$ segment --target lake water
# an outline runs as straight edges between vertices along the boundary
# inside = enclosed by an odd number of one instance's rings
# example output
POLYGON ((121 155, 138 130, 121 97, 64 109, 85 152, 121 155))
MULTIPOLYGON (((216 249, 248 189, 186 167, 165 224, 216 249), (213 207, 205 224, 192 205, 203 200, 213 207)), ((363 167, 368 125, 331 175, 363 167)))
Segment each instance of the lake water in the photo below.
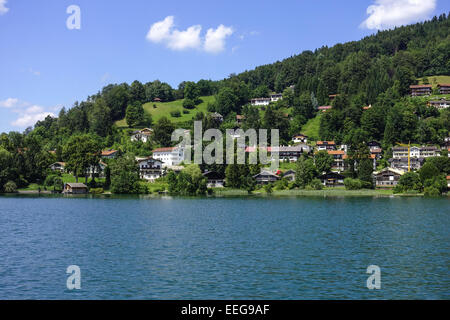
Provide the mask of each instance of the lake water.
POLYGON ((450 299, 449 252, 450 208, 448 198, 435 199, 413 198, 198 198, 85 198, 2 196, 0 202, 0 299, 446 299, 450 299), (68 265, 78 265, 81 270, 81 290, 69 291, 66 286, 68 265), (369 265, 378 265, 381 269, 381 290, 368 290, 366 269, 369 265))

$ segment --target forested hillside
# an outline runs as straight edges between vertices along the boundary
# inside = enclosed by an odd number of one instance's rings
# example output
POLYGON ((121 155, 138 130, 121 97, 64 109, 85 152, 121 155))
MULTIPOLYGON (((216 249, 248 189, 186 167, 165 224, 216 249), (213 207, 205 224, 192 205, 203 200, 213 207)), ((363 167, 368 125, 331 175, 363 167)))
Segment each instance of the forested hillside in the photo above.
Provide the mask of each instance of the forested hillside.
POLYGON ((409 85, 429 81, 427 77, 450 75, 450 18, 444 14, 429 21, 380 32, 361 40, 305 52, 278 62, 230 76, 220 81, 202 80, 195 82, 182 82, 176 89, 158 80, 146 83, 135 81, 131 84, 110 84, 81 102, 75 102, 71 108, 63 108, 57 118, 48 117, 23 133, 3 133, 0 137, 0 190, 7 181, 13 181, 20 187, 47 178, 49 165, 55 161, 67 161, 68 169, 81 171, 92 163, 98 163, 98 157, 91 157, 79 165, 68 161, 77 144, 84 144, 86 153, 93 155, 106 148, 115 148, 124 153, 147 156, 154 147, 170 145, 170 134, 176 126, 191 129, 194 120, 204 121, 204 129, 215 127, 223 130, 237 127, 236 115, 244 115, 243 128, 280 128, 281 142, 288 144, 293 134, 299 133, 310 119, 307 129, 318 133, 318 138, 356 146, 371 140, 381 141, 386 150, 397 142, 429 143, 440 144, 450 133, 450 109, 440 111, 426 106, 426 98, 409 98, 409 85), (153 127, 155 134, 147 143, 129 141, 130 134, 134 128, 153 127), (268 97, 271 92, 283 93, 283 99, 264 108, 251 106, 249 102, 252 98, 268 97), (333 105, 332 109, 318 117, 318 106, 333 105), (224 122, 217 122, 209 116, 213 112, 219 112, 224 118, 224 122), (164 109, 167 103, 176 101, 167 113, 164 109), (330 95, 338 95, 330 102, 330 95))

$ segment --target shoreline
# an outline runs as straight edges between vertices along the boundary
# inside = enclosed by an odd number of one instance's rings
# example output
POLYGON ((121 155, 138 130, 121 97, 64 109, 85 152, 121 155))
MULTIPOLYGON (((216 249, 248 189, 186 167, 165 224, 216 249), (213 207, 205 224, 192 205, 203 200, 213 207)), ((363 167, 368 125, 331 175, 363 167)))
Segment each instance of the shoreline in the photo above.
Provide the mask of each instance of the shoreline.
MULTIPOLYGON (((399 197, 425 197, 423 193, 412 193, 394 194, 392 190, 376 189, 349 190, 341 189, 307 190, 302 189, 286 190, 275 190, 271 193, 256 191, 249 194, 246 190, 232 189, 215 189, 212 194, 201 196, 191 196, 163 193, 137 194, 114 194, 107 192, 100 194, 91 194, 93 193, 75 195, 59 193, 54 193, 50 191, 20 190, 16 193, 4 194, 0 194, 2 196, 54 196, 59 198, 59 196, 80 197, 91 197, 106 198, 135 197, 158 198, 164 197, 183 198, 224 198, 228 197, 241 198, 251 197, 252 198, 267 198, 294 197, 298 198, 305 197, 380 197, 388 198, 399 197)), ((445 194, 435 198, 448 198, 450 194, 445 194)))

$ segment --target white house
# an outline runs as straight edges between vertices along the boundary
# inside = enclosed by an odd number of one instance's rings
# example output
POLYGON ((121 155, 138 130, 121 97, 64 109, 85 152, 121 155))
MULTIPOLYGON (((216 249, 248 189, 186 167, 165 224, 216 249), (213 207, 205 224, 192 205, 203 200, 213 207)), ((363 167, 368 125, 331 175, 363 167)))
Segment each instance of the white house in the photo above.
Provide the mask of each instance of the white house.
POLYGON ((163 162, 162 166, 165 167, 172 166, 176 166, 180 164, 180 163, 184 161, 184 148, 180 147, 167 147, 165 148, 161 148, 153 150, 153 159, 159 160, 163 162))
POLYGON ((429 106, 431 106, 435 107, 440 110, 445 109, 449 107, 450 107, 450 100, 440 99, 442 100, 433 101, 429 101, 429 106))
POLYGON ((253 98, 255 99, 251 99, 251 105, 256 106, 265 106, 269 105, 272 100, 270 99, 272 98, 253 98))
POLYGON ((65 172, 65 162, 56 162, 54 163, 50 166, 50 169, 53 171, 59 171, 63 173, 65 172))
POLYGON ((144 143, 146 143, 149 139, 152 134, 153 134, 153 130, 149 128, 147 128, 133 132, 132 136, 131 137, 131 141, 141 141, 144 143))
POLYGON ((271 102, 276 102, 283 99, 282 94, 276 93, 275 94, 271 94, 270 97, 271 102))
POLYGON ((295 143, 307 143, 308 139, 308 136, 307 136, 303 134, 298 134, 294 136, 293 135, 292 141, 295 143))
POLYGON ((140 178, 148 181, 153 182, 157 179, 161 177, 163 174, 163 167, 162 169, 163 164, 162 161, 154 159, 155 158, 150 157, 138 160, 138 164, 139 168, 140 178))

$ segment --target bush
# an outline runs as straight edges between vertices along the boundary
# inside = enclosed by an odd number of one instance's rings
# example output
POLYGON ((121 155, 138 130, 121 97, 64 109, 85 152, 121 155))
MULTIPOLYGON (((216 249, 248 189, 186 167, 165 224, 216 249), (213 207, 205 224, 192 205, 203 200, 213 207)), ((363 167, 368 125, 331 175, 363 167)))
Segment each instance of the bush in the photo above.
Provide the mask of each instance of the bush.
POLYGON ((64 186, 63 180, 59 177, 57 177, 54 179, 54 183, 53 186, 55 191, 59 191, 61 192, 63 190, 64 186))
POLYGON ((181 112, 178 110, 174 110, 176 111, 172 111, 170 112, 171 116, 176 118, 181 117, 181 112))
POLYGON ((271 194, 273 191, 273 185, 271 184, 266 184, 265 186, 264 184, 264 189, 266 193, 271 194))
POLYGON ((289 183, 286 179, 282 179, 275 182, 275 190, 283 190, 288 189, 289 183))
POLYGON ((349 190, 358 190, 362 188, 362 182, 358 179, 347 178, 345 179, 344 180, 344 184, 346 189, 349 190))
POLYGON ((183 109, 183 114, 190 114, 190 111, 186 109, 183 109))
POLYGON ((11 181, 7 182, 4 186, 4 189, 6 193, 16 193, 17 191, 17 186, 15 182, 11 181))
POLYGON ((321 190, 323 189, 323 185, 321 181, 318 179, 313 179, 310 184, 309 184, 312 189, 317 190, 321 190))
POLYGON ((59 177, 57 174, 52 174, 47 176, 44 182, 44 186, 49 187, 53 187, 54 185, 54 183, 55 179, 59 177))
POLYGON ((90 193, 95 194, 102 194, 104 193, 104 189, 102 188, 92 188, 91 190, 90 188, 90 193))
POLYGON ((440 196, 441 194, 440 192, 437 188, 433 187, 425 187, 424 191, 424 195, 426 196, 433 197, 440 196))
POLYGON ((196 105, 195 101, 187 98, 185 99, 184 99, 183 103, 183 107, 187 109, 194 109, 196 105))

